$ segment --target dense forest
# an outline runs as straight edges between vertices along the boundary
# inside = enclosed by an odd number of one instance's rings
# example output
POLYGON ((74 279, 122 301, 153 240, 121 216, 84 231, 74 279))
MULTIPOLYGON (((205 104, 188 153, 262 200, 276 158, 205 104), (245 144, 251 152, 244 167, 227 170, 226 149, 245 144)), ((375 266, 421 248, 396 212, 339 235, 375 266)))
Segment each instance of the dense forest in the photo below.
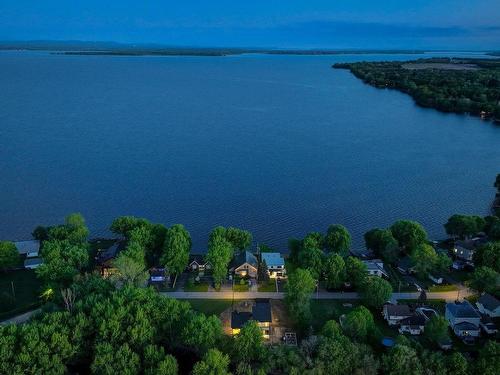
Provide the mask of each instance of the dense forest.
POLYGON ((441 58, 439 59, 423 59, 407 62, 373 62, 341 63, 335 64, 333 68, 349 69, 354 75, 370 85, 381 88, 393 88, 407 93, 413 97, 416 103, 424 107, 434 108, 444 112, 467 113, 500 121, 500 61, 495 59, 461 59, 441 58))

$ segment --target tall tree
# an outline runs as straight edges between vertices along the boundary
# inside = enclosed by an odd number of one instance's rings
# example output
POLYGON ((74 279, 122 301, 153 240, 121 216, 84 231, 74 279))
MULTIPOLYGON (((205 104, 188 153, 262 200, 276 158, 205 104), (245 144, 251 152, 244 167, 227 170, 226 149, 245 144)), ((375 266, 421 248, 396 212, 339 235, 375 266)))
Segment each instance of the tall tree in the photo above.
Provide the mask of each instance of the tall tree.
POLYGON ((139 227, 143 227, 149 226, 149 221, 145 219, 141 218, 137 218, 133 216, 124 216, 114 219, 110 227, 111 232, 116 233, 114 234, 119 234, 129 239, 129 233, 134 229, 139 227))
POLYGON ((185 270, 189 262, 189 256, 191 249, 191 238, 188 231, 180 224, 176 224, 169 228, 166 235, 164 246, 164 251, 159 262, 165 266, 166 266, 171 274, 175 273, 175 277, 173 287, 175 287, 177 276, 185 270))
POLYGON ((408 346, 398 344, 391 349, 388 354, 383 356, 382 365, 383 374, 394 375, 419 375, 423 374, 423 367, 417 354, 416 350, 408 346))
POLYGON ((500 274, 493 269, 489 267, 482 266, 475 269, 475 270, 470 281, 470 287, 475 290, 479 292, 487 292, 493 294, 497 294, 499 289, 500 281, 500 274))
POLYGON ((192 375, 231 375, 228 369, 229 365, 229 356, 220 352, 219 350, 215 349, 210 349, 207 353, 202 360, 196 363, 193 368, 192 375))
POLYGON ((225 238, 233 245, 235 249, 241 251, 249 247, 252 242, 252 234, 248 231, 232 227, 226 228, 225 238))
POLYGON ((138 287, 144 287, 149 277, 148 273, 144 267, 144 263, 139 262, 132 257, 128 256, 124 253, 122 253, 114 260, 113 264, 117 271, 112 277, 112 280, 119 285, 122 284, 128 285, 132 285, 138 287))
POLYGON ((0 241, 0 270, 4 270, 13 267, 17 265, 20 259, 18 251, 14 243, 7 241, 0 241))
POLYGON ((490 242, 478 248, 474 255, 474 261, 476 266, 486 266, 491 268, 500 273, 500 241, 496 242, 490 242))
POLYGON ((251 320, 242 327, 239 334, 235 338, 234 346, 235 358, 239 361, 253 363, 260 361, 263 357, 264 353, 264 348, 262 332, 256 321, 251 320))
POLYGON ((83 244, 74 244, 67 241, 46 241, 41 254, 44 262, 36 270, 37 276, 47 283, 53 286, 68 286, 76 275, 87 265, 89 258, 87 245, 83 244))
POLYGON ((216 347, 218 342, 221 340, 223 332, 222 325, 220 319, 214 315, 207 317, 206 315, 199 313, 192 313, 189 317, 185 326, 182 331, 182 339, 185 344, 192 347, 198 354, 203 354, 211 348, 216 347))
POLYGON ((233 248, 231 244, 222 236, 215 236, 210 238, 208 251, 206 257, 207 261, 211 263, 212 267, 212 272, 216 287, 220 287, 221 284, 227 275, 229 262, 230 262, 233 255, 233 248))
POLYGON ((359 259, 354 257, 348 257, 345 262, 346 266, 347 279, 356 289, 362 286, 368 274, 366 265, 359 259))
POLYGON ((477 216, 473 216, 461 215, 455 214, 450 217, 447 222, 444 226, 447 234, 455 237, 466 238, 484 230, 486 224, 485 220, 481 217, 477 216))
POLYGON ((324 254, 323 251, 317 248, 303 248, 299 253, 298 260, 298 264, 301 268, 306 269, 310 272, 313 277, 317 280, 319 279, 322 273, 323 269, 324 254))
POLYGON ((474 373, 484 375, 494 375, 498 374, 498 370, 500 367, 500 343, 496 342, 493 340, 488 340, 482 349, 479 350, 479 356, 475 363, 475 369, 474 373))
POLYGON ((398 242, 399 246, 409 253, 418 245, 426 241, 427 239, 427 234, 423 227, 418 223, 414 221, 401 220, 395 222, 390 229, 394 237, 398 242))
POLYGON ((291 317, 300 325, 302 329, 306 328, 310 322, 311 315, 310 306, 310 302, 311 294, 314 290, 316 283, 310 272, 299 268, 289 275, 285 290, 285 303, 287 304, 291 317))
POLYGON ((342 286, 342 285, 346 280, 346 265, 344 259, 339 255, 335 253, 331 253, 326 259, 324 267, 325 271, 326 284, 329 289, 336 289, 342 286))
POLYGON ((333 225, 330 225, 328 229, 326 234, 325 241, 326 247, 328 251, 338 253, 343 256, 347 256, 351 245, 351 237, 348 231, 344 226, 337 224, 333 225))
POLYGON ((265 260, 263 259, 259 262, 258 269, 258 281, 261 282, 268 282, 270 279, 269 271, 265 260))
POLYGON ((140 367, 140 358, 137 353, 133 352, 126 343, 117 348, 108 343, 100 343, 96 345, 94 361, 91 366, 92 372, 95 374, 110 375, 122 374, 131 375, 139 373, 140 367))
POLYGON ((365 240, 365 244, 367 248, 372 250, 375 254, 385 260, 386 262, 391 263, 395 262, 398 258, 399 248, 397 240, 393 236, 391 231, 387 229, 372 229, 364 235, 365 240))
POLYGON ((434 343, 438 344, 449 338, 448 331, 448 321, 444 317, 439 315, 435 315, 426 324, 424 333, 425 337, 434 343))
POLYGON ((165 355, 165 352, 163 348, 155 345, 148 345, 144 350, 144 375, 177 375, 178 371, 178 367, 177 360, 171 355, 165 355))
POLYGON ((361 289, 361 294, 366 305, 377 308, 381 307, 385 302, 389 300, 392 294, 392 287, 390 283, 384 279, 376 276, 370 276, 365 279, 361 289))
POLYGON ((356 340, 366 340, 369 336, 375 332, 375 326, 374 319, 372 314, 367 308, 363 306, 359 306, 347 314, 346 314, 342 323, 343 329, 346 334, 350 337, 356 340))
POLYGON ((439 259, 437 254, 433 247, 425 243, 420 243, 422 244, 417 245, 411 254, 410 258, 414 266, 415 270, 419 276, 424 278, 431 272, 436 269, 437 264, 439 259))

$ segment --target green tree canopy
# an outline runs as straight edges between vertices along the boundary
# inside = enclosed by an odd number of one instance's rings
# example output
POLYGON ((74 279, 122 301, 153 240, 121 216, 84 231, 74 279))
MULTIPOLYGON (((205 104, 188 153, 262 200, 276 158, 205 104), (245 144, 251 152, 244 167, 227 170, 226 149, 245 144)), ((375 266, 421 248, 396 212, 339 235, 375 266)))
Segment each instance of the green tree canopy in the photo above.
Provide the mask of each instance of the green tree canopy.
MULTIPOLYGON (((165 240, 163 253, 160 260, 161 264, 168 268, 169 272, 172 274, 176 274, 176 280, 178 274, 181 274, 186 268, 189 262, 189 256, 192 244, 189 232, 181 224, 177 224, 168 229, 165 240)), ((175 281, 174 282, 174 288, 175 286, 175 281)))
POLYGON ((145 270, 143 262, 139 262, 132 257, 129 256, 122 252, 113 262, 114 267, 118 270, 116 273, 112 275, 112 280, 119 284, 132 285, 138 287, 144 287, 149 277, 149 273, 145 270))
POLYGON ((345 262, 347 275, 347 279, 356 289, 362 286, 368 274, 366 265, 359 259, 354 257, 348 257, 345 262))
POLYGON ((361 289, 361 294, 365 303, 369 306, 378 308, 382 306, 385 302, 389 300, 392 294, 392 287, 390 283, 384 279, 376 276, 370 276, 365 279, 361 289))
POLYGON ((193 368, 192 375, 231 375, 228 369, 229 365, 229 356, 220 352, 219 350, 215 349, 210 349, 204 357, 202 361, 196 363, 193 368))
POLYGON ((443 316, 439 315, 434 315, 426 324, 424 333, 425 337, 434 343, 437 344, 444 341, 449 338, 448 329, 448 321, 443 316))
POLYGON ((88 248, 86 244, 74 244, 66 240, 64 241, 46 241, 41 254, 44 262, 35 270, 38 277, 48 284, 55 286, 59 286, 68 285, 73 279, 87 264, 89 259, 88 248))
POLYGON ((373 316, 371 312, 367 308, 363 306, 357 307, 346 315, 345 316, 342 321, 342 327, 344 332, 350 337, 356 340, 366 340, 369 336, 375 332, 375 324, 373 316))
POLYGON ((444 226, 447 234, 457 237, 464 238, 469 237, 475 234, 484 230, 486 224, 485 220, 481 217, 477 216, 473 216, 461 215, 455 214, 449 218, 447 222, 444 226))
POLYGON ((324 264, 326 283, 327 288, 334 289, 340 288, 346 280, 346 265, 343 257, 335 253, 330 253, 332 254, 328 255, 324 264))
POLYGON ((20 257, 17 249, 13 242, 5 241, 0 241, 0 270, 4 270, 9 268, 14 267, 18 264, 20 257))
POLYGON ((132 351, 126 343, 117 348, 108 343, 100 343, 96 345, 95 352, 95 356, 91 367, 93 374, 112 375, 120 374, 133 375, 139 373, 140 367, 140 359, 139 355, 132 351))
POLYGON ((497 295, 499 291, 500 281, 500 274, 493 269, 489 267, 482 266, 475 269, 475 270, 470 281, 470 287, 475 290, 479 292, 486 292, 497 295))
POLYGON ((382 369, 384 374, 393 375, 420 375, 424 373, 422 364, 419 359, 416 350, 410 347, 403 345, 397 345, 392 348, 388 354, 383 356, 382 361, 382 369))
POLYGON ((500 273, 500 241, 496 242, 490 242, 478 248, 474 255, 474 261, 477 266, 486 266, 491 268, 500 273))
POLYGON ((261 329, 255 321, 251 320, 242 327, 239 333, 235 338, 234 347, 235 357, 238 361, 250 363, 254 363, 263 359, 264 351, 263 337, 261 329))
POLYGON ((148 345, 144 350, 144 371, 145 375, 177 375, 178 371, 178 367, 177 360, 171 355, 165 355, 165 352, 163 348, 155 345, 148 345))
POLYGON ((348 231, 344 226, 337 224, 333 225, 330 225, 328 229, 326 234, 325 241, 326 249, 331 252, 336 252, 343 256, 347 256, 351 245, 351 237, 348 231))
POLYGON ((380 257, 385 261, 389 263, 394 263, 398 259, 399 249, 398 243, 389 229, 377 229, 379 228, 368 231, 364 236, 365 242, 366 247, 372 250, 376 255, 380 257))
POLYGON ((233 246, 222 236, 215 236, 209 240, 209 246, 206 258, 212 265, 212 272, 215 283, 219 286, 225 278, 228 272, 228 266, 233 256, 233 246))
POLYGON ((133 216, 124 216, 114 219, 110 227, 111 232, 122 235, 123 236, 129 238, 129 233, 134 229, 140 227, 146 227, 150 224, 148 220, 142 218, 138 218, 133 216))
POLYGON ((418 223, 414 221, 401 220, 395 222, 390 228, 393 236, 398 242, 399 246, 409 253, 418 245, 426 241, 427 239, 427 234, 423 227, 418 223))
POLYGON ((310 272, 313 277, 317 280, 320 278, 323 268, 324 255, 323 251, 317 248, 304 248, 299 252, 298 259, 298 264, 300 268, 306 269, 310 272))
POLYGON ((493 340, 488 340, 488 341, 483 348, 479 350, 479 357, 475 363, 475 373, 483 375, 494 375, 498 374, 498 370, 500 367, 500 343, 496 342, 493 340))
POLYGON ((425 243, 421 243, 415 247, 410 256, 411 261, 414 266, 415 270, 420 277, 424 278, 431 272, 435 270, 438 264, 439 259, 437 254, 433 247, 425 243))
POLYGON ((311 294, 314 290, 316 283, 310 272, 299 268, 289 275, 285 290, 285 303, 287 304, 290 315, 303 329, 309 324, 311 316, 310 307, 310 302, 311 294))
POLYGON ((192 313, 189 317, 185 326, 182 332, 182 339, 185 344, 191 347, 200 354, 204 354, 208 349, 216 347, 218 342, 221 340, 223 332, 220 319, 213 315, 208 317, 200 313, 192 313))

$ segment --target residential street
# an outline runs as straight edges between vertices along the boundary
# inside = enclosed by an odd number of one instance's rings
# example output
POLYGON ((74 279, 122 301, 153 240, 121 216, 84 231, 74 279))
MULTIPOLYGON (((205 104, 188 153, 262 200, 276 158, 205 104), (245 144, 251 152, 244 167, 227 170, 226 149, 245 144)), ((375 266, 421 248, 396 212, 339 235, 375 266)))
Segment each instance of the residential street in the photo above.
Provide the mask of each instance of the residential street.
MULTIPOLYGON (((230 291, 212 292, 188 292, 179 291, 175 292, 164 292, 160 294, 178 299, 238 299, 252 299, 259 298, 284 299, 285 293, 281 292, 234 292, 230 291)), ((427 293, 427 299, 442 299, 451 302, 457 299, 462 299, 472 294, 467 288, 459 291, 427 293)), ((358 293, 344 293, 321 292, 317 293, 313 293, 312 299, 331 299, 346 300, 359 299, 360 297, 358 293)), ((391 301, 414 299, 418 299, 421 293, 413 292, 411 293, 393 293, 391 301)))

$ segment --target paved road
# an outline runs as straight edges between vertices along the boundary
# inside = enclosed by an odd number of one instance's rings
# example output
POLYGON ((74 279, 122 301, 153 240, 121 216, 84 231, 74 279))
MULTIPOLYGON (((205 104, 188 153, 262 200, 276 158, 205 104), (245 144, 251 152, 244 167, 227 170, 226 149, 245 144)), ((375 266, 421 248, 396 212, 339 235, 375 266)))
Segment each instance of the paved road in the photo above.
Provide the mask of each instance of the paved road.
POLYGON ((33 314, 37 313, 37 312, 41 311, 41 309, 38 309, 30 311, 27 312, 11 318, 0 322, 0 325, 16 324, 23 323, 29 320, 33 314))
MULTIPOLYGON (((236 299, 253 299, 258 298, 283 299, 285 294, 282 292, 234 292, 229 291, 213 292, 186 292, 179 291, 175 292, 165 292, 160 294, 179 299, 232 299, 233 297, 236 299)), ((459 294, 457 291, 447 292, 443 292, 427 293, 427 299, 443 299, 449 302, 454 301, 458 298, 461 299, 472 294, 469 290, 461 290, 459 294)), ((358 293, 342 293, 321 292, 312 294, 312 299, 329 299, 348 300, 359 299, 360 297, 358 293)), ((391 300, 392 301, 412 299, 418 299, 421 294, 417 292, 412 293, 393 293, 391 300)))

